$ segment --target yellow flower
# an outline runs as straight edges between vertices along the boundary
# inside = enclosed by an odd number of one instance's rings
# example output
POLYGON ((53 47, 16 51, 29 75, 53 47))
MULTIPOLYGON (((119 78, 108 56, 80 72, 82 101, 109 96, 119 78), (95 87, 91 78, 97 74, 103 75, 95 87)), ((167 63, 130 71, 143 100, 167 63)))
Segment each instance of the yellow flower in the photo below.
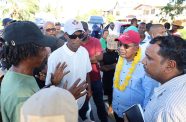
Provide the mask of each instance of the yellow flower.
POLYGON ((116 70, 114 76, 114 87, 121 91, 124 91, 129 84, 129 82, 132 77, 132 75, 135 70, 136 66, 140 60, 141 58, 141 48, 139 48, 139 49, 136 56, 135 56, 130 68, 129 69, 129 70, 124 80, 124 82, 123 80, 121 86, 119 82, 120 80, 120 73, 121 73, 124 61, 125 60, 121 57, 120 56, 118 62, 116 66, 116 70))

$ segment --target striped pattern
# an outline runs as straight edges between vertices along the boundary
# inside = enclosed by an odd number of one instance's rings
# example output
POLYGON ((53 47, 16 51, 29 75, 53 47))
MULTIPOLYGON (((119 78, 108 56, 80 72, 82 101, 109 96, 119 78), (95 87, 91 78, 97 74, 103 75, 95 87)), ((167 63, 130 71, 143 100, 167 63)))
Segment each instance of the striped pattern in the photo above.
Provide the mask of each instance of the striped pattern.
POLYGON ((186 122, 186 74, 179 76, 172 79, 161 86, 155 89, 154 93, 150 100, 145 109, 144 118, 145 116, 145 122, 186 122))

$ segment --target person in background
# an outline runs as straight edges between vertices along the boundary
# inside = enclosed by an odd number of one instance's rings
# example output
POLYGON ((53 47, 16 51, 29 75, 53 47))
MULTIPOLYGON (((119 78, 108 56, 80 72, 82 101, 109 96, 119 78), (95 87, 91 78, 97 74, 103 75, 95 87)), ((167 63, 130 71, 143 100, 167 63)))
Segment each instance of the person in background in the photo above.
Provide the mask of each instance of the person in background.
MULTIPOLYGON (((105 105, 103 99, 103 89, 101 79, 100 68, 99 63, 103 58, 103 54, 100 42, 98 39, 90 36, 89 36, 88 32, 89 33, 88 29, 85 29, 88 31, 85 31, 83 40, 82 41, 81 45, 87 49, 89 53, 90 61, 91 61, 92 71, 90 73, 91 88, 92 92, 93 99, 97 109, 97 113, 99 118, 101 121, 102 122, 108 122, 107 113, 105 107, 105 105)), ((88 26, 87 22, 86 24, 83 24, 84 28, 88 27, 88 26)))
POLYGON ((146 56, 143 60, 144 68, 147 74, 154 79, 158 81, 158 82, 162 84, 158 87, 154 89, 154 93, 151 98, 146 107, 145 108, 144 116, 145 122, 185 122, 186 118, 186 84, 186 41, 183 39, 177 36, 160 36, 162 37, 157 37, 151 40, 150 43, 145 52, 146 56))
POLYGON ((115 69, 116 64, 118 60, 119 55, 118 54, 116 51, 117 49, 115 45, 114 46, 113 42, 109 41, 107 43, 107 47, 104 53, 103 54, 103 59, 100 63, 100 68, 103 73, 102 79, 104 92, 105 93, 103 94, 108 96, 108 114, 112 114, 113 110, 112 112, 112 101, 113 85, 113 80, 115 69))
POLYGON ((169 22, 166 22, 164 25, 165 28, 168 34, 169 36, 170 34, 170 26, 171 26, 169 22))
POLYGON ((44 61, 43 62, 40 67, 34 69, 33 73, 33 77, 34 76, 39 87, 41 90, 44 86, 45 88, 45 82, 47 71, 47 59, 44 61))
POLYGON ((145 37, 146 27, 146 23, 142 22, 138 25, 138 29, 140 36, 140 40, 141 38, 140 44, 145 43, 144 41, 145 37))
POLYGON ((99 39, 100 39, 101 35, 100 32, 101 34, 101 28, 96 24, 95 23, 92 27, 92 31, 91 36, 96 38, 99 39))
POLYGON ((60 22, 56 22, 55 24, 56 32, 56 37, 59 38, 63 36, 64 35, 64 31, 62 30, 61 29, 61 23, 60 22))
POLYGON ((12 20, 13 19, 8 18, 4 18, 2 21, 2 26, 5 28, 9 25, 12 20))
POLYGON ((151 40, 152 39, 158 36, 166 36, 167 34, 167 32, 165 28, 162 24, 152 24, 151 29, 150 27, 149 33, 151 37, 151 39, 145 40, 145 43, 141 45, 142 51, 142 57, 146 56, 145 55, 145 52, 146 48, 149 44, 149 43, 151 40))
MULTIPOLYGON (((146 43, 147 42, 149 42, 152 38, 149 33, 150 29, 152 25, 152 23, 147 23, 146 26, 145 39, 142 41, 146 43)), ((144 44, 144 43, 143 42, 143 44, 144 44)))
POLYGON ((161 24, 153 24, 150 29, 149 33, 152 39, 158 36, 166 36, 167 34, 165 27, 161 24))
POLYGON ((131 21, 131 25, 126 29, 123 31, 126 32, 130 30, 134 30, 132 31, 138 32, 138 27, 137 29, 138 23, 137 25, 138 20, 135 18, 134 17, 131 21))
POLYGON ((112 105, 116 122, 123 122, 123 112, 127 110, 130 107, 135 104, 140 104, 144 109, 148 102, 153 92, 154 88, 158 86, 158 82, 152 79, 146 75, 142 62, 142 54, 141 49, 139 46, 140 41, 140 37, 139 33, 132 30, 130 30, 121 35, 118 39, 117 37, 116 41, 119 41, 119 57, 118 61, 116 65, 116 68, 114 76, 113 87, 113 96, 112 105))
POLYGON ((170 30, 170 34, 173 35, 180 36, 181 38, 181 35, 179 31, 177 31, 184 28, 184 26, 182 26, 182 21, 180 20, 174 20, 172 23, 172 29, 170 30))
POLYGON ((78 122, 78 107, 77 103, 75 99, 69 91, 57 87, 51 86, 50 88, 46 88, 39 91, 29 98, 23 105, 21 109, 21 121, 19 122, 78 122))
POLYGON ((0 31, 0 36, 2 36, 3 30, 9 25, 17 21, 9 18, 4 18, 2 21, 2 26, 5 27, 1 30, 0 31))
POLYGON ((44 35, 52 36, 56 37, 56 30, 55 26, 53 22, 48 21, 44 23, 43 28, 44 35))
POLYGON ((105 29, 108 29, 109 33, 109 35, 114 35, 118 36, 119 34, 116 29, 114 22, 112 22, 107 26, 106 25, 105 29))
POLYGON ((52 36, 56 38, 57 38, 53 45, 50 45, 51 50, 52 52, 60 47, 64 44, 64 41, 62 39, 58 38, 57 37, 57 33, 56 28, 53 22, 48 21, 44 23, 46 24, 43 25, 43 31, 44 35, 48 36, 52 36))
POLYGON ((100 40, 101 45, 103 50, 105 50, 107 46, 107 38, 109 34, 109 31, 105 29, 106 30, 103 30, 102 36, 100 40))

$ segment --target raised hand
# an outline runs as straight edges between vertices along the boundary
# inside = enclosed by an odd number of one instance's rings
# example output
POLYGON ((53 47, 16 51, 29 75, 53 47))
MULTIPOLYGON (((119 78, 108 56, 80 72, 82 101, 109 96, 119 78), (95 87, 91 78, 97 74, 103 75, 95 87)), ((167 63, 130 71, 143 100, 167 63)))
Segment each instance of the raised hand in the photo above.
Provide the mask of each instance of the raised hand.
POLYGON ((63 64, 59 63, 58 64, 56 67, 55 72, 51 74, 51 81, 53 85, 59 85, 64 76, 68 74, 70 71, 68 71, 64 72, 64 70, 67 66, 68 65, 64 62, 63 64))
POLYGON ((86 81, 83 81, 83 82, 79 84, 79 83, 81 80, 82 79, 77 79, 69 89, 67 89, 67 83, 69 82, 66 81, 63 88, 66 89, 72 93, 72 94, 75 98, 76 99, 77 99, 85 95, 86 93, 87 95, 86 87, 87 89, 88 85, 86 81))

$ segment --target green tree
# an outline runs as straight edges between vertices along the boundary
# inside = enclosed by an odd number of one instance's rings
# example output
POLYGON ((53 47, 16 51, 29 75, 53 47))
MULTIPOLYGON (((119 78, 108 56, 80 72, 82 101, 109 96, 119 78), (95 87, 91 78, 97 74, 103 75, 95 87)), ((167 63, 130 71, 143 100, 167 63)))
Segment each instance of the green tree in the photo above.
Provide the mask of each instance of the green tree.
POLYGON ((3 10, 2 12, 3 16, 9 15, 10 16, 14 19, 19 20, 33 20, 35 16, 35 13, 39 11, 39 0, 15 0, 17 1, 13 0, 6 0, 6 4, 5 6, 1 6, 2 10, 3 10))
POLYGON ((186 7, 186 6, 183 6, 183 2, 186 0, 173 0, 173 2, 166 3, 168 4, 162 8, 161 7, 161 11, 159 15, 161 16, 161 17, 160 21, 164 20, 170 17, 171 21, 172 20, 177 16, 181 14, 182 14, 183 11, 186 7))

